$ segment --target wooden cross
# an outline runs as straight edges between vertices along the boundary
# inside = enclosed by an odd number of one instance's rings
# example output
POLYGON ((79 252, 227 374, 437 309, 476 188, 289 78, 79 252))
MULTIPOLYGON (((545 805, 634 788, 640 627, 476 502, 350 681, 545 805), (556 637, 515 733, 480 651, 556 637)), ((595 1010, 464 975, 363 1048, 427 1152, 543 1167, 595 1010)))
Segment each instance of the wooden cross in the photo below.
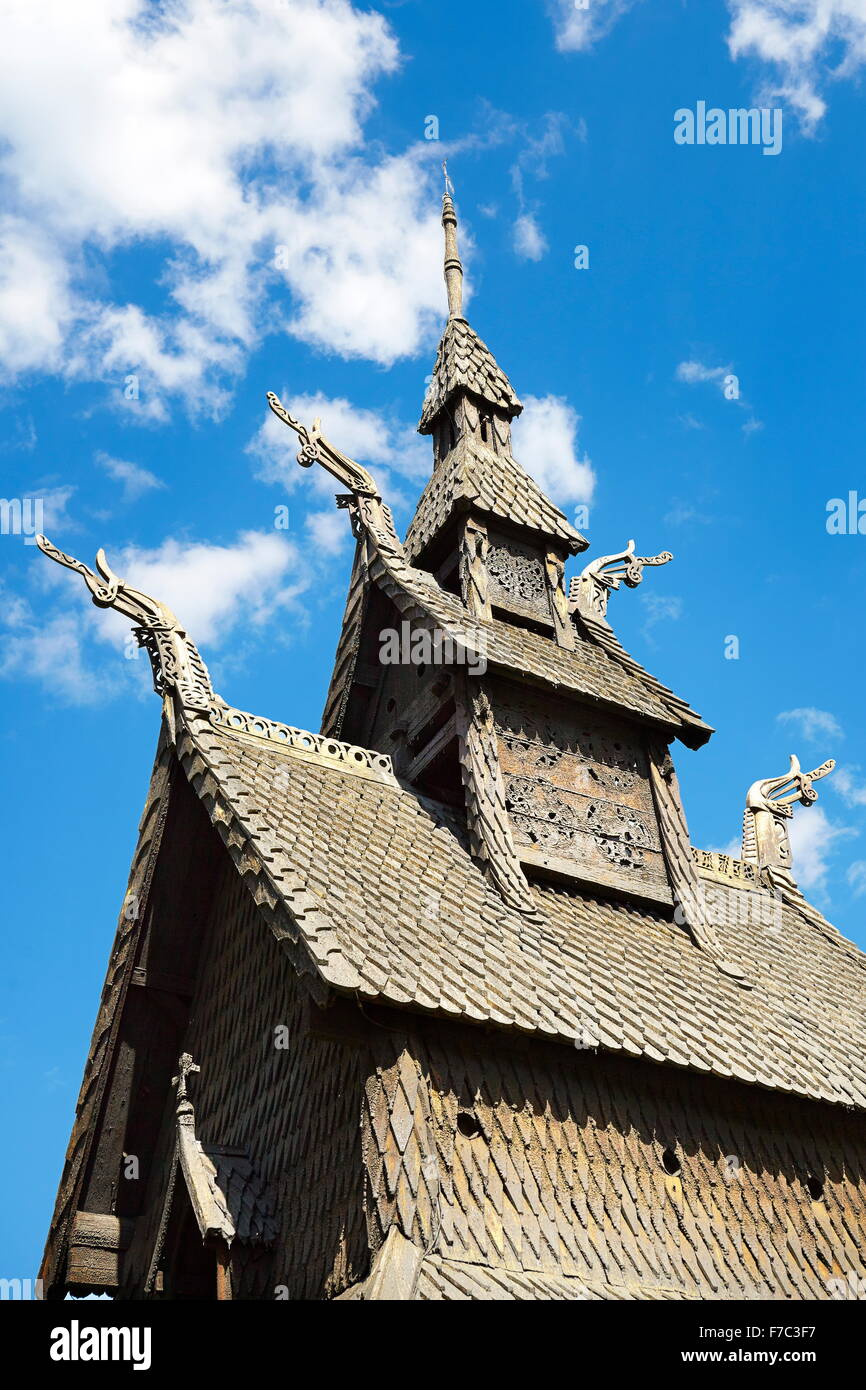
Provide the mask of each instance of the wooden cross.
POLYGON ((179 1068, 178 1075, 172 1078, 172 1085, 177 1087, 177 1098, 179 1102, 187 1099, 187 1080, 190 1074, 200 1072, 200 1066, 194 1063, 192 1056, 188 1052, 180 1055, 178 1066, 179 1068))

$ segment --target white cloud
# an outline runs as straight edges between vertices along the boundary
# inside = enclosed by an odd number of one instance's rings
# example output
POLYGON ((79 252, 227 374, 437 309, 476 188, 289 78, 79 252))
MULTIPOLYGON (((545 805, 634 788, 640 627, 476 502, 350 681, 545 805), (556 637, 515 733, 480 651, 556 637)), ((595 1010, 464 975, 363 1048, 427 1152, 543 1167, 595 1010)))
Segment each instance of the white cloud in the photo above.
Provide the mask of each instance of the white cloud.
POLYGON ((140 400, 120 403, 143 419, 164 419, 166 399, 180 396, 191 409, 218 413, 248 352, 266 332, 282 326, 319 347, 384 363, 417 350, 442 312, 440 230, 425 171, 430 151, 419 146, 393 158, 363 139, 375 83, 399 67, 399 49, 384 17, 341 0, 169 0, 158 8, 138 0, 41 0, 6 7, 0 51, 0 169, 10 213, 0 224, 0 367, 8 374, 37 368, 116 383, 127 373, 141 374, 140 400), (88 258, 146 242, 162 257, 163 305, 151 311, 112 294, 111 282, 87 277, 88 258))
POLYGON ((812 742, 820 741, 826 737, 840 739, 844 737, 843 730, 834 716, 829 712, 812 707, 804 707, 781 712, 777 716, 778 721, 795 725, 802 737, 812 742))
POLYGON ((131 502, 136 500, 145 493, 152 490, 165 488, 166 484, 150 471, 132 462, 115 458, 101 451, 96 454, 96 462, 113 479, 122 484, 124 500, 131 502))
POLYGON ((515 221, 513 227, 513 243, 516 254, 521 258, 537 262, 541 260, 548 250, 548 244, 538 224, 536 217, 530 213, 523 213, 515 221))
POLYGON ((28 412, 20 415, 15 415, 8 424, 9 436, 0 443, 0 451, 5 452, 19 451, 28 453, 34 450, 38 442, 38 436, 32 415, 28 412))
POLYGON ((127 304, 122 307, 93 305, 81 312, 75 337, 68 342, 65 369, 70 378, 105 378, 116 383, 115 398, 131 416, 161 422, 167 418, 166 396, 177 395, 183 398, 192 413, 203 412, 218 419, 229 398, 220 373, 230 375, 239 371, 244 357, 239 344, 219 337, 215 331, 186 317, 157 319, 146 314, 139 306, 127 304), (120 389, 130 375, 136 382, 136 395, 128 400, 120 389))
MULTIPOLYGON (((280 398, 293 417, 310 427, 319 417, 324 435, 344 453, 369 469, 386 502, 396 506, 406 500, 392 475, 397 474, 416 482, 428 477, 432 467, 432 454, 429 440, 418 435, 415 426, 388 418, 380 412, 356 406, 343 397, 330 398, 321 393, 291 396, 285 393, 280 398)), ((262 424, 247 445, 247 451, 256 462, 258 478, 291 490, 303 485, 332 500, 340 484, 324 468, 301 469, 297 463, 300 442, 293 432, 268 409, 262 424)), ((348 531, 346 518, 341 520, 348 531)))
POLYGON ((73 611, 62 611, 37 622, 25 601, 18 598, 12 616, 4 609, 2 622, 6 628, 0 658, 0 678, 38 681, 68 704, 87 705, 97 703, 105 697, 106 687, 88 668, 83 651, 83 625, 80 615, 73 611))
MULTIPOLYGON (((854 828, 835 824, 829 821, 823 809, 819 805, 805 808, 795 805, 793 819, 788 823, 793 863, 793 876, 801 889, 826 893, 828 887, 827 880, 832 855, 836 852, 839 842, 858 833, 854 828)), ((860 861, 848 870, 849 883, 862 879, 863 887, 854 891, 866 891, 866 861, 860 861)), ((742 855, 741 837, 735 837, 726 846, 718 847, 718 852, 737 858, 742 855)))
MULTIPOLYGON (((432 198, 428 193, 416 154, 384 161, 377 170, 355 163, 338 176, 334 171, 307 208, 271 208, 267 225, 275 246, 285 248, 287 267, 284 273, 299 308, 287 323, 291 331, 306 341, 349 357, 366 357, 388 366, 399 356, 415 353, 443 318, 441 229, 432 198)), ((461 235, 461 252, 465 255, 472 243, 464 231, 461 235)))
MULTIPOLYGON (((232 545, 182 542, 169 538, 153 551, 131 546, 108 558, 113 570, 135 587, 165 603, 172 609, 197 645, 222 646, 241 621, 260 627, 273 613, 293 600, 303 582, 292 573, 298 566, 298 552, 283 534, 276 532, 243 532, 232 545)), ((125 638, 129 630, 128 621, 119 619, 125 638)))
POLYGON ((0 218, 0 377, 10 378, 19 373, 36 369, 54 371, 60 363, 64 334, 72 316, 67 267, 63 256, 37 226, 19 217, 7 215, 0 218))
POLYGON ((678 416, 679 421, 685 429, 692 430, 704 430, 705 424, 689 413, 686 414, 678 416))
MULTIPOLYGON (((225 651, 230 638, 233 653, 241 637, 254 640, 266 636, 266 624, 274 614, 296 603, 308 580, 300 565, 297 548, 279 532, 242 532, 232 544, 182 543, 171 537, 150 551, 132 545, 107 556, 112 569, 130 584, 171 607, 207 660, 210 652, 225 651)), ((105 663, 104 644, 112 646, 118 654, 130 651, 131 623, 115 611, 95 609, 78 577, 52 567, 40 572, 37 582, 56 599, 55 612, 34 614, 26 600, 4 596, 0 616, 5 629, 0 658, 0 676, 37 680, 70 704, 92 704, 127 690, 130 677, 143 689, 147 661, 105 663)))
POLYGON ((78 529, 78 524, 68 512, 69 504, 77 489, 73 484, 51 487, 39 487, 32 489, 30 495, 42 503, 42 528, 47 534, 78 529))
POLYGON ((742 836, 736 836, 723 846, 711 846, 710 851, 728 856, 736 859, 740 859, 742 854, 742 836))
POLYGON ((525 411, 513 422, 514 449, 516 458, 548 495, 561 504, 591 502, 595 485, 595 476, 588 456, 579 457, 577 449, 578 432, 581 418, 565 398, 552 395, 537 397, 529 395, 523 398, 525 411))
POLYGON ((731 366, 719 366, 711 367, 693 359, 678 364, 675 375, 678 380, 688 384, 694 384, 710 382, 717 384, 722 390, 724 385, 724 379, 731 371, 731 366))
POLYGON ((645 611, 646 616, 643 627, 644 633, 648 634, 658 623, 666 620, 677 621, 682 617, 683 609, 683 600, 678 596, 658 594, 651 591, 642 590, 640 595, 641 603, 645 611))
POLYGON ((31 611, 30 606, 24 598, 9 590, 7 586, 0 583, 0 611, 4 625, 10 629, 18 629, 25 628, 31 619, 31 611))
POLYGON ((733 58, 754 58, 770 65, 772 72, 763 85, 758 98, 766 105, 780 100, 788 103, 796 110, 807 133, 812 132, 827 110, 821 91, 827 81, 854 76, 866 62, 866 5, 863 0, 728 0, 732 20, 727 44, 733 58))
POLYGON ((344 550, 352 535, 345 515, 335 509, 312 512, 307 515, 305 522, 306 527, 316 548, 327 556, 333 556, 344 550))
POLYGON ((866 860, 859 860, 851 863, 847 871, 846 876, 848 882, 854 896, 858 897, 866 894, 866 860))
POLYGON ((512 240, 515 254, 522 259, 539 262, 548 251, 548 243, 542 231, 535 211, 528 207, 525 195, 525 179, 544 180, 549 177, 548 165, 551 158, 562 156, 565 150, 565 132, 576 128, 579 138, 585 139, 585 124, 581 121, 578 127, 572 127, 567 117, 561 112, 551 111, 546 113, 539 125, 521 127, 522 144, 516 159, 509 171, 516 200, 517 214, 512 227, 512 240))
POLYGON ((574 0, 547 0, 554 24, 556 47, 561 51, 585 51, 610 31, 622 16, 633 7, 637 0, 588 0, 584 8, 579 8, 574 0))
POLYGON ((666 524, 673 525, 698 524, 709 524, 712 520, 711 516, 701 512, 693 504, 677 501, 665 515, 663 519, 666 524))
POLYGON ((866 782, 855 780, 861 770, 856 764, 843 767, 837 767, 834 771, 830 785, 840 795, 848 806, 866 806, 866 782))
POLYGON ((793 818, 789 824, 794 879, 803 890, 816 889, 820 892, 826 891, 830 857, 835 853, 837 842, 856 834, 855 830, 849 827, 835 825, 829 821, 823 809, 819 805, 806 808, 795 807, 793 818))

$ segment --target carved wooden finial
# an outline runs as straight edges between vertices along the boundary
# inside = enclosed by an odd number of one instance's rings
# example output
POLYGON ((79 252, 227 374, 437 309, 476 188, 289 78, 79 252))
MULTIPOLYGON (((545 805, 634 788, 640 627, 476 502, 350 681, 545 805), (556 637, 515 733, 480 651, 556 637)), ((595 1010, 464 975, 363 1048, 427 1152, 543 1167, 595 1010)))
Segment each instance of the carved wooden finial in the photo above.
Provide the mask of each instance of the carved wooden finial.
POLYGON ((380 497, 375 482, 367 470, 333 446, 322 434, 319 419, 314 421, 311 429, 293 417, 274 392, 268 392, 266 396, 270 409, 285 424, 298 435, 302 445, 296 459, 301 466, 308 467, 317 462, 353 493, 373 498, 380 497))
POLYGON ((147 651, 151 664, 155 692, 161 696, 174 690, 185 707, 206 712, 225 703, 215 694, 205 662, 168 605, 134 588, 116 575, 109 566, 103 548, 96 553, 96 574, 84 563, 61 551, 43 535, 38 535, 35 542, 42 552, 57 563, 82 575, 97 607, 115 609, 133 622, 133 633, 139 645, 147 651))
POLYGON ((375 542, 380 553, 386 553, 399 564, 405 564, 403 548, 395 529, 391 511, 383 502, 374 479, 369 472, 330 443, 321 432, 319 419, 309 428, 294 418, 273 392, 267 392, 267 401, 273 413, 298 435, 302 446, 297 458, 299 463, 305 467, 317 462, 349 490, 350 496, 337 496, 337 507, 346 507, 350 511, 354 535, 359 536, 362 529, 375 542))
POLYGON ((634 552, 635 542, 630 540, 625 550, 615 554, 600 557, 588 564, 580 574, 571 580, 569 598, 571 608, 591 616, 605 618, 609 594, 623 583, 630 588, 636 588, 642 581, 644 568, 648 566, 660 566, 673 560, 672 552, 664 551, 655 556, 636 556, 634 552))
POLYGON ((188 1100, 187 1087, 188 1077, 193 1073, 200 1073, 200 1065, 195 1064, 191 1054, 187 1053, 182 1053, 179 1058, 178 1065, 178 1074, 172 1078, 172 1086, 176 1087, 177 1099, 178 1103, 188 1100))
POLYGON ((832 772, 836 761, 830 758, 809 773, 803 773, 797 756, 791 755, 788 773, 778 777, 758 780, 748 789, 743 824, 742 859, 761 868, 791 871, 792 856, 787 822, 791 819, 795 800, 806 806, 814 804, 819 796, 811 784, 832 772))

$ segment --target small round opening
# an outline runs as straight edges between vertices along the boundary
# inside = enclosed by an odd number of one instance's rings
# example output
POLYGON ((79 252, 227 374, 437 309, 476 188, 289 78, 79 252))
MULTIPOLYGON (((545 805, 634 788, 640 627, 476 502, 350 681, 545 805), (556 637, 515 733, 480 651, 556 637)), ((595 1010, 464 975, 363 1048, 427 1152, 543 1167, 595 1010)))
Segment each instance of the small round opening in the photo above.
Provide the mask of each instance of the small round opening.
POLYGON ((810 1196, 813 1201, 821 1201, 824 1191, 824 1184, 822 1180, 810 1174, 806 1179, 806 1186, 810 1196))
POLYGON ((668 1175, 675 1176, 679 1174, 681 1170, 681 1163, 673 1149, 669 1147, 662 1152, 661 1161, 664 1169, 668 1175))
POLYGON ((468 1139, 474 1139, 481 1135, 481 1126, 479 1120, 472 1111, 462 1110, 458 1112, 457 1121, 457 1129, 462 1136, 468 1139))

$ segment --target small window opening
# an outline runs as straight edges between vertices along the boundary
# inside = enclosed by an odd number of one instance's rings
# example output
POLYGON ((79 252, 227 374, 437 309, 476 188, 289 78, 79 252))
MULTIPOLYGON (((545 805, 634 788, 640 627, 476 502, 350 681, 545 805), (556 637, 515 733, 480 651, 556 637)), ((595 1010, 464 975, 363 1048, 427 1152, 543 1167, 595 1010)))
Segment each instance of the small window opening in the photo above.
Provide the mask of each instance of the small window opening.
POLYGON ((476 1115, 471 1110, 462 1110, 458 1112, 457 1121, 457 1128, 460 1134, 468 1139, 475 1139, 481 1135, 481 1125, 476 1115))
POLYGON ((663 1167, 668 1175, 675 1176, 681 1172, 681 1164, 679 1159, 673 1149, 669 1147, 663 1151, 661 1159, 663 1167))

